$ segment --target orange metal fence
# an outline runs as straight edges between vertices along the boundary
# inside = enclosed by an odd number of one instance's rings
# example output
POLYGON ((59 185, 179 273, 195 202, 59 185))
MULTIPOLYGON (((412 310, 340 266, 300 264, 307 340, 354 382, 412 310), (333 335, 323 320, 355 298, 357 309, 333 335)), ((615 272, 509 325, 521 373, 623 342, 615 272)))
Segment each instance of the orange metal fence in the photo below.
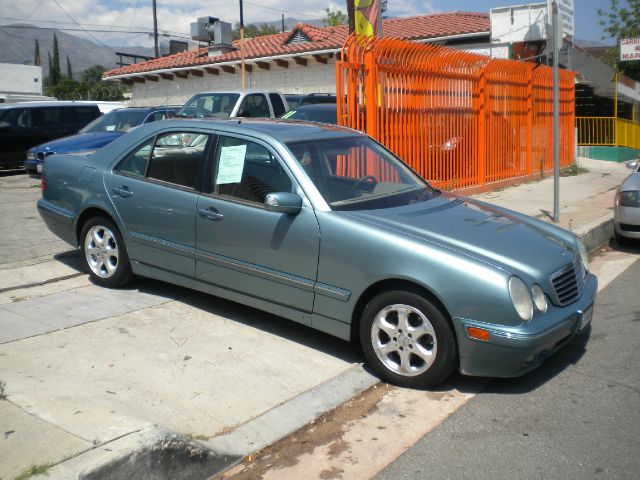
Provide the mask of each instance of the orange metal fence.
MULTIPOLYGON (((386 146, 435 186, 458 189, 483 186, 490 183, 525 178, 553 168, 553 124, 552 69, 527 63, 496 59, 439 46, 397 40, 350 36, 343 47, 341 59, 336 65, 338 123, 366 132, 386 146)), ((560 71, 561 166, 572 164, 574 147, 574 72, 560 71)))

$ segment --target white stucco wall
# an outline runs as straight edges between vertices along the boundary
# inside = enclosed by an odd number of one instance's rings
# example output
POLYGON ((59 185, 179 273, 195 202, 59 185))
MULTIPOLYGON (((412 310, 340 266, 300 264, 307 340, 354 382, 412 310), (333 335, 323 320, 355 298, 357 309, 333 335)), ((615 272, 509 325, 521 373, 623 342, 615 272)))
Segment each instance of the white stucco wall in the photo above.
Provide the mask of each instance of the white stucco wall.
MULTIPOLYGON (((219 75, 211 74, 204 72, 202 77, 190 76, 185 79, 174 76, 173 80, 166 80, 161 78, 157 81, 146 81, 142 83, 135 83, 131 86, 132 90, 132 99, 129 105, 136 106, 167 105, 181 105, 194 94, 199 92, 229 89, 237 90, 241 89, 241 76, 239 66, 234 74, 225 73, 221 69, 219 75)), ((310 60, 307 66, 299 66, 290 61, 288 69, 272 64, 270 70, 263 70, 254 65, 251 73, 246 73, 246 83, 248 88, 275 90, 285 93, 301 93, 324 92, 335 93, 336 89, 335 72, 335 60, 330 59, 326 65, 310 60)))
POLYGON ((36 66, 14 64, 0 63, 0 93, 7 94, 15 94, 42 95, 42 67, 36 66))

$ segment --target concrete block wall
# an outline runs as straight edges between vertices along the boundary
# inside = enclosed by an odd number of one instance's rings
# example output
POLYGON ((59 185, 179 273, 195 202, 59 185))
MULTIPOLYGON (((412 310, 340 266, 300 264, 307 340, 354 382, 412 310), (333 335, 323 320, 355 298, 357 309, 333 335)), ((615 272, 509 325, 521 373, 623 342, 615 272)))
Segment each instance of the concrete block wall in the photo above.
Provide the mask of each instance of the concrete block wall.
POLYGON ((13 94, 42 95, 43 90, 42 81, 42 67, 36 66, 12 64, 0 63, 0 72, 3 72, 0 76, 0 93, 13 94))
MULTIPOLYGON (((204 72, 202 77, 190 76, 186 78, 175 77, 172 81, 160 78, 157 82, 149 81, 133 84, 131 106, 174 105, 181 105, 194 94, 200 92, 230 89, 238 91, 241 87, 241 79, 240 68, 236 67, 236 73, 231 74, 220 71, 220 75, 215 75, 204 72)), ((299 66, 290 62, 289 68, 283 68, 272 64, 270 70, 263 70, 254 65, 251 73, 247 73, 246 78, 247 88, 275 90, 285 93, 301 93, 324 92, 335 93, 336 89, 335 70, 335 61, 330 60, 327 64, 317 63, 313 60, 309 60, 309 64, 305 66, 299 66)))

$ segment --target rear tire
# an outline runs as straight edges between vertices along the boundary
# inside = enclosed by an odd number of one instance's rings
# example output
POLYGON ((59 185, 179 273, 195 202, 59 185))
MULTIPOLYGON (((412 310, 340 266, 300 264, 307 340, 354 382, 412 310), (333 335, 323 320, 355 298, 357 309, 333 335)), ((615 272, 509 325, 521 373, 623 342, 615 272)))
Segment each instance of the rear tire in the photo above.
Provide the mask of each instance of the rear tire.
POLYGON ((84 265, 93 282, 101 286, 112 288, 123 286, 133 278, 130 262, 123 239, 118 229, 112 221, 104 217, 93 217, 85 223, 82 229, 81 237, 84 265))
POLYGON ((428 388, 438 385, 452 374, 457 365, 457 350, 455 338, 450 325, 444 313, 431 302, 420 295, 407 291, 386 291, 373 298, 366 306, 363 312, 360 324, 360 341, 366 360, 373 370, 384 380, 390 383, 411 388, 428 388))

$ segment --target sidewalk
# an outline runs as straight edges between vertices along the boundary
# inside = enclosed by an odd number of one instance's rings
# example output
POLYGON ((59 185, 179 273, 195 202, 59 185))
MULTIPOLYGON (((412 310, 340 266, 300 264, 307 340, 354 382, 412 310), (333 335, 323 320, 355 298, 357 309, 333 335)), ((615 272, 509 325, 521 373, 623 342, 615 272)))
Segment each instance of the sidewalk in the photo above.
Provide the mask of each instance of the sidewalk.
MULTIPOLYGON (((625 164, 580 158, 577 163, 589 172, 560 179, 560 189, 559 202, 560 206, 559 225, 577 234, 583 241, 588 250, 592 251, 608 241, 613 236, 613 208, 616 189, 623 179, 631 173, 625 164)), ((473 197, 544 220, 552 222, 554 203, 554 177, 548 177, 543 180, 506 188, 502 190, 487 192, 473 197)))
MULTIPOLYGON (((41 330, 22 340, 0 338, 0 377, 7 400, 0 403, 0 479, 9 480, 36 465, 48 465, 46 473, 36 478, 58 479, 93 478, 205 478, 228 468, 246 456, 279 440, 378 382, 364 370, 349 345, 272 316, 203 295, 149 281, 141 281, 131 290, 104 290, 93 286, 71 261, 50 260, 46 263, 11 265, 0 271, 0 316, 13 315, 16 321, 27 316, 41 330), (70 312, 68 324, 58 325, 50 320, 66 311, 70 312), (91 323, 77 324, 75 318, 90 315, 91 323)), ((631 172, 622 164, 581 159, 580 164, 590 172, 560 179, 560 225, 577 233, 592 251, 612 236, 613 202, 616 186, 631 172)), ((480 199, 547 220, 553 209, 553 178, 474 196, 480 199)))

